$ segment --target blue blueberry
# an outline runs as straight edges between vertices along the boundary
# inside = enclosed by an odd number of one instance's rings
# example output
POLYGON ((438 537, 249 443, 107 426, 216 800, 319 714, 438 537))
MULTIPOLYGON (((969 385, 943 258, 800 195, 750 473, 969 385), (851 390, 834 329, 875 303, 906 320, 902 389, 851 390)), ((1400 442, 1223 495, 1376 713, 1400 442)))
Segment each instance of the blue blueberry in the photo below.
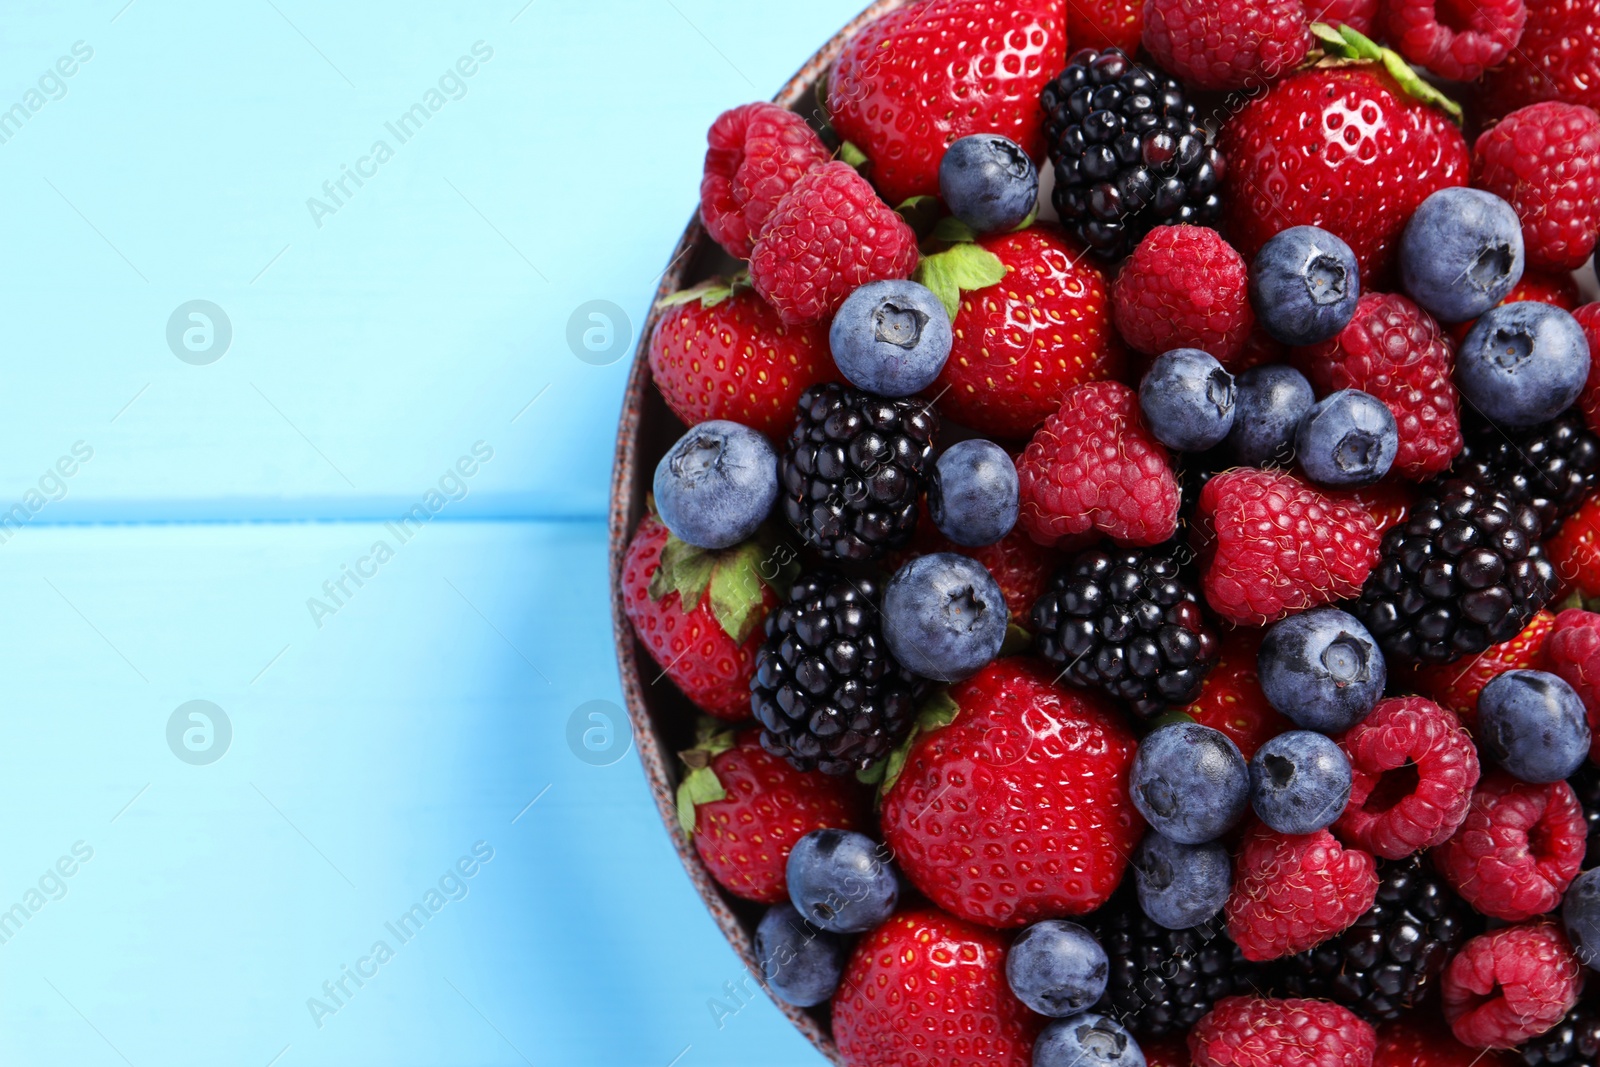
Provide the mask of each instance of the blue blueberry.
POLYGON ((1323 606, 1272 624, 1265 634, 1258 655, 1258 679, 1267 702, 1301 728, 1328 733, 1343 732, 1366 718, 1382 695, 1387 678, 1385 659, 1367 628, 1353 616, 1336 608, 1323 606))
POLYGON ((1140 745, 1130 772, 1129 787, 1135 807, 1154 830, 1178 843, 1192 845, 1213 841, 1238 823, 1249 803, 1249 767, 1234 742, 1219 731, 1193 722, 1175 722, 1152 731, 1140 745))
POLYGON ((1089 931, 1076 923, 1060 920, 1045 920, 1029 926, 1016 940, 1006 954, 1005 965, 1007 981, 1013 993, 1028 1007, 1043 1015, 1060 1018, 1083 1012, 1094 1005, 1104 993, 1109 979, 1109 961, 1104 949, 1089 931))
POLYGON ((1070 1018, 1057 1020, 1046 1025, 1037 1037, 1033 1048, 1032 1067, 1146 1067, 1146 1059, 1133 1035, 1114 1019, 1097 1013, 1085 1013, 1070 1018))
POLYGON ((910 280, 887 280, 868 283, 856 289, 841 305, 830 326, 829 341, 835 363, 845 378, 862 390, 879 396, 897 398, 915 394, 930 385, 938 376, 950 354, 953 336, 949 316, 939 299, 927 288, 910 280))
POLYGON ((1305 225, 1288 228, 1273 236, 1255 257, 1250 270, 1249 290, 1253 308, 1264 329, 1278 341, 1293 346, 1308 346, 1331 339, 1339 333, 1353 318, 1360 292, 1358 264, 1352 250, 1342 239, 1318 227, 1305 225))
POLYGON ((823 829, 810 832, 796 842, 787 861, 785 873, 791 902, 803 917, 825 930, 836 933, 857 933, 872 929, 891 915, 899 897, 899 881, 885 848, 861 833, 837 829, 823 829))
POLYGON ((1351 791, 1352 775, 1349 759, 1340 747, 1325 734, 1300 730, 1281 733, 1260 746, 1251 760, 1252 804, 1256 815, 1273 830, 1286 834, 1309 834, 1330 825, 1344 812, 1351 791))
POLYGON ((1017 520, 1019 507, 1019 481, 1013 461, 1003 448, 987 440, 973 439, 960 442, 945 450, 937 460, 927 493, 930 514, 937 528, 953 543, 968 547, 991 545, 1008 535, 1017 520))
POLYGON ((829 999, 837 987, 848 957, 848 945, 846 939, 805 920, 790 902, 781 902, 768 909, 755 930, 754 952, 765 983, 775 996, 787 1003, 801 1007, 815 1006, 829 999))
POLYGON ((1576 320, 1564 310, 1544 303, 1528 301, 1499 306, 1480 317, 1459 347, 1456 364, 1456 382, 1462 396, 1489 419, 1505 428, 1526 428, 1555 417, 1575 402, 1587 379, 1590 357, 1586 336, 1576 320))
POLYGON ((1574 879, 1565 894, 1562 909, 1563 923, 1574 951, 1582 963, 1591 968, 1600 969, 1600 867, 1583 872, 1574 879))
POLYGON ((1419 206, 1402 234, 1399 252, 1402 286, 1415 301, 1443 322, 1454 323, 1475 318, 1501 302, 1521 278, 1524 271, 1524 249, 1520 218, 1508 203, 1494 194, 1466 187, 1450 187, 1434 193, 1419 206))
POLYGON ((1584 704, 1572 687, 1560 677, 1543 671, 1519 669, 1503 672, 1482 688, 1478 698, 1478 744, 1512 776, 1529 783, 1548 783, 1563 780, 1575 773, 1589 754, 1591 735, 1584 704))
POLYGON ((1219 444, 1226 438, 1234 423, 1236 404, 1235 380, 1214 357, 1198 349, 1184 348, 1169 351, 1155 358, 1142 380, 1139 391, 1140 406, 1152 433, 1167 447, 1180 451, 1203 451, 1219 444))
POLYGON ((966 556, 952 553, 935 553, 910 560, 888 581, 882 603, 883 633, 893 657, 907 669, 923 677, 944 682, 958 681, 978 671, 997 655, 1005 639, 1009 613, 999 586, 984 565, 966 556))
POLYGON ((1173 930, 1188 929, 1203 924, 1219 913, 1225 904, 1231 890, 1231 861, 1225 847, 1215 842, 1193 845, 1178 843, 1155 831, 1149 831, 1131 858, 1138 898, 1145 915, 1160 926, 1173 930))
POLYGON ((1269 365, 1247 369, 1236 378, 1236 413, 1227 442, 1239 464, 1256 467, 1287 466, 1294 460, 1294 439, 1300 421, 1315 401, 1313 389, 1301 373, 1287 366, 1269 365))
POLYGON ((984 133, 961 137, 948 147, 939 167, 940 195, 953 215, 979 233, 1011 230, 1021 225, 1034 210, 1038 199, 1039 177, 1034 163, 1017 143, 997 134, 984 133))
POLYGON ((1368 485, 1381 479, 1389 470, 1397 453, 1399 441, 1397 425, 1392 413, 1382 401, 1360 390, 1344 389, 1331 394, 1311 407, 1301 421, 1296 433, 1296 455, 1306 475, 1318 485, 1344 488, 1368 485))
POLYGON ((709 549, 726 548, 749 538, 769 515, 778 492, 777 455, 765 435, 740 424, 725 420, 713 420, 696 425, 680 438, 658 462, 652 482, 657 513, 670 532, 689 545, 709 549))

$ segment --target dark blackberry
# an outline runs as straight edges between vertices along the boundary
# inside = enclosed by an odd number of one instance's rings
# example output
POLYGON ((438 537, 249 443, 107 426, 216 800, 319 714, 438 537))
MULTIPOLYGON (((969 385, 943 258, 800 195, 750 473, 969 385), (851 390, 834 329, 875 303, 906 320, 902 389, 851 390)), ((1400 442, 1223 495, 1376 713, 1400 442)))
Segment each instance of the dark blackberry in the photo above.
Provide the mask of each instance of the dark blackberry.
POLYGON ((940 420, 929 402, 912 398, 884 399, 836 382, 808 388, 798 403, 797 420, 780 463, 783 512, 791 524, 823 557, 856 561, 876 559, 889 550, 905 546, 915 529, 919 500, 934 463, 933 439, 940 420))
POLYGON ((1433 988, 1451 956, 1468 937, 1481 929, 1481 920, 1428 865, 1420 853, 1399 861, 1378 861, 1380 882, 1374 905, 1341 934, 1281 963, 1280 982, 1286 996, 1332 999, 1374 1022, 1393 1020, 1420 1004, 1433 988))
POLYGON ((1056 573, 1044 594, 1036 601, 1031 614, 1037 652, 1063 670, 1064 680, 1083 688, 1098 688, 1127 703, 1140 717, 1151 718, 1174 706, 1186 705, 1198 697, 1204 677, 1218 660, 1218 640, 1204 623, 1195 591, 1180 578, 1181 566, 1191 555, 1185 543, 1171 542, 1154 548, 1090 550, 1073 557, 1056 573))
POLYGON ((1557 577, 1539 542, 1542 526, 1532 506, 1515 501, 1502 490, 1470 480, 1450 479, 1416 502, 1404 522, 1386 531, 1379 560, 1366 581, 1355 610, 1389 657, 1399 662, 1448 662, 1478 653, 1517 634, 1554 593, 1557 577))
POLYGON ((1600 1062, 1600 1010, 1592 1001, 1582 1000, 1552 1029, 1518 1047, 1515 1051, 1522 1063, 1530 1067, 1593 1067, 1600 1062))
POLYGON ((1222 930, 1221 917, 1193 929, 1174 931, 1158 926, 1143 913, 1132 890, 1126 887, 1085 921, 1102 945, 1111 963, 1107 991, 1093 1009, 1116 1019, 1142 1039, 1185 1034, 1223 997, 1254 992, 1261 983, 1261 969, 1248 961, 1222 930))
POLYGON ((1582 869, 1587 870, 1600 865, 1600 767, 1586 760, 1577 773, 1568 779, 1585 816, 1587 832, 1587 843, 1582 869))
POLYGON ((1523 431, 1508 434, 1482 418, 1464 418, 1464 447, 1452 466, 1452 475, 1485 481, 1518 500, 1532 505, 1539 515, 1546 537, 1579 506, 1600 477, 1600 439, 1586 427, 1582 414, 1573 409, 1555 419, 1523 431))
POLYGON ((1195 118, 1195 110, 1178 81, 1159 71, 1138 65, 1119 49, 1082 50, 1072 56, 1067 67, 1041 91, 1049 149, 1056 170, 1053 202, 1064 225, 1101 257, 1112 261, 1126 256, 1146 233, 1157 225, 1182 223, 1211 224, 1220 216, 1223 159, 1195 118))
POLYGON ((909 730, 921 683, 892 658, 880 630, 878 583, 823 571, 802 576, 791 588, 790 597, 768 616, 751 686, 753 714, 762 726, 762 747, 802 770, 818 769, 833 775, 861 770, 887 755, 909 730))

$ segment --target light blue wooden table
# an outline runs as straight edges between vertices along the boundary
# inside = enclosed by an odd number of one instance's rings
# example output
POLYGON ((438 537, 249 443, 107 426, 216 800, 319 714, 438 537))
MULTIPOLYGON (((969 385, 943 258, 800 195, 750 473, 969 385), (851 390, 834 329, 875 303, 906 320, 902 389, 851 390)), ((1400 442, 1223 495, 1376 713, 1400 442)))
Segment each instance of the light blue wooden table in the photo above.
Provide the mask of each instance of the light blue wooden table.
POLYGON ((670 850, 625 735, 599 755, 569 745, 569 721, 586 702, 619 700, 607 607, 604 515, 613 431, 633 328, 695 199, 705 126, 725 106, 770 95, 860 0, 787 5, 711 0, 481 3, 129 0, 68 4, 18 0, 0 12, 0 195, 7 207, 0 271, 0 580, 5 737, 0 768, 0 1062, 10 1065, 387 1064, 807 1065, 821 1062, 763 998, 718 1023, 707 1004, 741 975, 670 850), (612 303, 612 350, 576 354, 567 337, 595 300, 612 303))

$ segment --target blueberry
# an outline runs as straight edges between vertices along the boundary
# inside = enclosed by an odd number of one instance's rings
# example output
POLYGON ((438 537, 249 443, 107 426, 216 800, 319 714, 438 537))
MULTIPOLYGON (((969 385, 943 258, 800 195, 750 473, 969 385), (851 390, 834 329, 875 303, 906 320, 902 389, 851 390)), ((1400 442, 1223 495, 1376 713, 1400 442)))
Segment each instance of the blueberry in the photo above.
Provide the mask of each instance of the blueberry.
POLYGON ((1142 380, 1139 391, 1140 406, 1151 432, 1167 447, 1180 451, 1203 451, 1219 444, 1226 438, 1234 423, 1236 391, 1234 379, 1213 356, 1199 349, 1183 348, 1169 351, 1155 358, 1142 380))
POLYGON ((1231 890, 1231 861, 1225 847, 1215 842, 1193 845, 1178 843, 1155 831, 1149 831, 1131 858, 1138 898, 1144 914, 1160 926, 1174 930, 1188 929, 1203 924, 1219 913, 1225 904, 1231 890))
POLYGON ((801 1007, 816 1006, 831 997, 839 982, 848 956, 846 939, 805 920, 790 902, 781 902, 770 907, 757 926, 754 939, 754 952, 765 983, 775 996, 787 1003, 801 1007))
POLYGON ((733 421, 713 420, 696 425, 680 438, 657 464, 653 480, 653 492, 659 517, 673 534, 690 545, 708 549, 726 548, 750 537, 767 517, 778 493, 777 454, 763 434, 733 421))
POLYGON ((1479 745, 1510 774, 1525 782, 1540 784, 1563 780, 1577 771, 1589 754, 1591 735, 1584 704, 1570 685, 1558 676, 1543 671, 1521 669, 1502 672, 1482 688, 1477 701, 1479 745))
POLYGON ((1019 481, 1013 461, 1001 447, 987 440, 973 439, 954 444, 938 458, 927 492, 929 511, 936 526, 952 542, 969 548, 993 544, 1008 535, 1017 520, 1019 505, 1019 481))
POLYGON ((1562 919, 1573 950, 1583 964, 1591 968, 1600 969, 1600 867, 1583 872, 1574 879, 1565 893, 1562 909, 1562 919))
POLYGON ((1249 774, 1247 764, 1234 742, 1217 730, 1192 722, 1175 722, 1152 731, 1140 745, 1130 772, 1129 786, 1134 805, 1154 830, 1180 844, 1202 844, 1216 839, 1239 822, 1249 803, 1249 774))
POLYGON ((1309 346, 1331 339, 1343 330, 1353 317, 1360 292, 1358 265, 1352 250, 1342 239, 1318 227, 1305 225, 1288 228, 1273 236, 1255 257, 1250 270, 1249 289, 1253 308, 1264 329, 1278 341, 1293 346, 1309 346))
POLYGON ((1292 616, 1271 626, 1265 634, 1258 655, 1258 679, 1267 702, 1301 728, 1328 733, 1343 732, 1366 718, 1382 695, 1387 678, 1385 659, 1367 628, 1353 616, 1337 608, 1323 607, 1292 616))
POLYGON ((1462 396, 1492 421, 1506 428, 1523 429, 1555 417, 1575 402, 1588 376, 1590 353, 1583 330, 1569 313, 1552 305, 1530 301, 1498 306, 1478 319, 1460 346, 1457 357, 1456 382, 1462 396))
POLYGON ((1032 1067, 1146 1067, 1146 1059, 1133 1035, 1114 1019, 1097 1013, 1085 1013, 1066 1019, 1056 1020, 1046 1025, 1036 1038, 1033 1048, 1032 1067))
POLYGON ((1039 177, 1034 163, 1017 143, 1003 136, 985 133, 961 137, 948 147, 939 167, 940 195, 953 214, 978 233, 1012 230, 1021 225, 1034 210, 1038 199, 1039 177))
POLYGON ((892 655, 907 669, 926 678, 946 682, 958 681, 976 672, 996 656, 1005 639, 1009 613, 999 586, 984 565, 966 556, 952 553, 934 553, 911 560, 899 569, 887 584, 882 603, 883 633, 892 655))
POLYGON ((1450 187, 1431 194, 1415 211, 1402 234, 1399 252, 1402 287, 1415 301, 1443 322, 1452 323, 1473 319, 1501 302, 1521 278, 1524 270, 1524 249, 1520 219, 1510 205, 1494 194, 1466 187, 1450 187))
POLYGON ((1227 440, 1236 460, 1247 467, 1286 466, 1293 462, 1295 433, 1302 418, 1314 403, 1315 397, 1311 386, 1302 374, 1288 366, 1268 365, 1245 370, 1237 378, 1236 410, 1233 425, 1227 440))
POLYGON ((1296 455, 1306 475, 1318 485, 1344 488, 1368 485, 1382 478, 1389 470, 1397 453, 1399 441, 1397 424, 1387 405, 1369 394, 1356 389, 1344 389, 1331 394, 1312 406, 1303 417, 1296 432, 1296 455))
POLYGON ((1352 787, 1351 763, 1341 748, 1328 736, 1313 731, 1299 730, 1282 733, 1263 744, 1251 759, 1252 804, 1256 814, 1268 827, 1283 834, 1309 834, 1332 824, 1344 812, 1352 787))
POLYGON ((892 915, 899 896, 899 879, 882 846, 859 832, 835 829, 822 829, 809 832, 796 843, 787 860, 785 872, 790 899, 799 914, 825 930, 835 933, 858 933, 873 928, 892 915))
POLYGON ((1007 982, 1017 998, 1034 1011, 1050 1017, 1063 1018, 1082 1012, 1093 1006, 1105 992, 1109 977, 1109 960, 1101 945, 1087 929, 1075 923, 1062 920, 1045 920, 1029 926, 1016 940, 1006 954, 1005 965, 1007 982))
POLYGON ((933 382, 945 365, 952 347, 952 331, 949 316, 940 300, 928 288, 909 280, 874 281, 857 288, 841 305, 830 326, 829 343, 836 364, 846 379, 866 392, 894 399, 915 394, 933 382))

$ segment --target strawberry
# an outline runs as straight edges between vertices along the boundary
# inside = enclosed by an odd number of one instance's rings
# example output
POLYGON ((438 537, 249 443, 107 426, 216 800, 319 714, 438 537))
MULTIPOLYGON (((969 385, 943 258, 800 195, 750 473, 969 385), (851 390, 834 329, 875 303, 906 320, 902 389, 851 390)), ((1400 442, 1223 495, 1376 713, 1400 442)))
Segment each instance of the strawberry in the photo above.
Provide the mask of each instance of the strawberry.
POLYGON ((987 287, 962 292, 952 324, 953 340, 951 355, 929 393, 948 417, 988 435, 1011 438, 1025 438, 1057 410, 1069 389, 1084 383, 1123 375, 1125 354, 1112 323, 1108 280, 1087 258, 1082 247, 1054 226, 1036 225, 1022 232, 984 236, 976 246, 995 255, 1005 277, 987 287))
POLYGON ((672 536, 652 511, 642 521, 624 555, 621 579, 625 612, 637 635, 665 674, 701 710, 726 721, 741 721, 751 716, 749 688, 762 640, 761 623, 779 600, 763 577, 779 581, 778 555, 753 541, 719 552, 692 547, 672 536))
POLYGON ((885 773, 882 813, 883 835, 910 881, 936 904, 970 921, 997 927, 1019 927, 1042 917, 1086 914, 1105 902, 1119 882, 1144 825, 1131 803, 1126 780, 1137 745, 1123 718, 1098 696, 1058 685, 1041 664, 1020 656, 997 660, 926 707, 902 761, 892 756, 885 773))
POLYGON ((787 899, 785 868, 789 854, 798 839, 819 828, 858 829, 866 825, 865 803, 859 785, 847 777, 830 776, 817 771, 800 771, 761 748, 756 730, 727 731, 709 722, 699 731, 695 747, 680 754, 686 770, 677 792, 678 821, 715 880, 733 895, 767 904, 787 899))
POLYGON ((914 196, 939 194, 938 169, 948 144, 969 133, 999 133, 1018 143, 1036 161, 1044 156, 1043 116, 1038 97, 1045 83, 1065 65, 1066 33, 1061 5, 1044 0, 925 0, 890 11, 858 31, 845 45, 828 79, 827 102, 835 132, 866 155, 872 182, 892 205, 914 196))
POLYGON ((1032 1042, 1041 1023, 1009 990, 1005 975, 1006 941, 1000 935, 926 906, 896 914, 862 939, 849 961, 832 1003, 833 1032, 845 1067, 1030 1067, 1032 1042))
POLYGON ((1203 682, 1201 695, 1183 711, 1195 721, 1224 733, 1238 746, 1247 761, 1262 744, 1281 733, 1295 729, 1294 725, 1271 706, 1258 684, 1257 662, 1263 631, 1256 629, 1238 629, 1222 638, 1220 660, 1203 682))
POLYGON ((1556 616, 1546 647, 1549 669, 1569 684, 1584 702, 1591 731, 1590 761, 1600 764, 1600 614, 1571 607, 1556 616))
POLYGON ((1556 533, 1546 544, 1546 551, 1564 591, 1586 602, 1600 597, 1600 495, 1590 495, 1575 513, 1564 521, 1556 533))
POLYGON ((839 378, 828 348, 826 329, 818 325, 785 326, 771 306, 743 285, 713 282, 674 294, 661 302, 665 309, 650 337, 648 358, 654 382, 674 414, 689 427, 713 419, 727 419, 755 428, 776 441, 787 437, 799 396, 813 384, 839 378))
POLYGON ((1546 670, 1545 641, 1554 627, 1555 616, 1541 609, 1515 638, 1494 646, 1477 656, 1449 664, 1429 664, 1419 667, 1414 678, 1416 690, 1446 709, 1455 713, 1470 730, 1476 730, 1478 697, 1484 685, 1503 672, 1515 669, 1546 670))
POLYGON ((1511 1067, 1512 1061, 1503 1054, 1489 1050, 1473 1049, 1463 1045, 1437 1023, 1415 1016, 1384 1024, 1377 1031, 1377 1048, 1372 1067, 1511 1067))
POLYGON ((1119 48, 1131 55, 1138 50, 1143 29, 1143 0, 1071 0, 1067 6, 1067 40, 1073 49, 1090 48, 1101 51, 1111 48, 1119 48))

